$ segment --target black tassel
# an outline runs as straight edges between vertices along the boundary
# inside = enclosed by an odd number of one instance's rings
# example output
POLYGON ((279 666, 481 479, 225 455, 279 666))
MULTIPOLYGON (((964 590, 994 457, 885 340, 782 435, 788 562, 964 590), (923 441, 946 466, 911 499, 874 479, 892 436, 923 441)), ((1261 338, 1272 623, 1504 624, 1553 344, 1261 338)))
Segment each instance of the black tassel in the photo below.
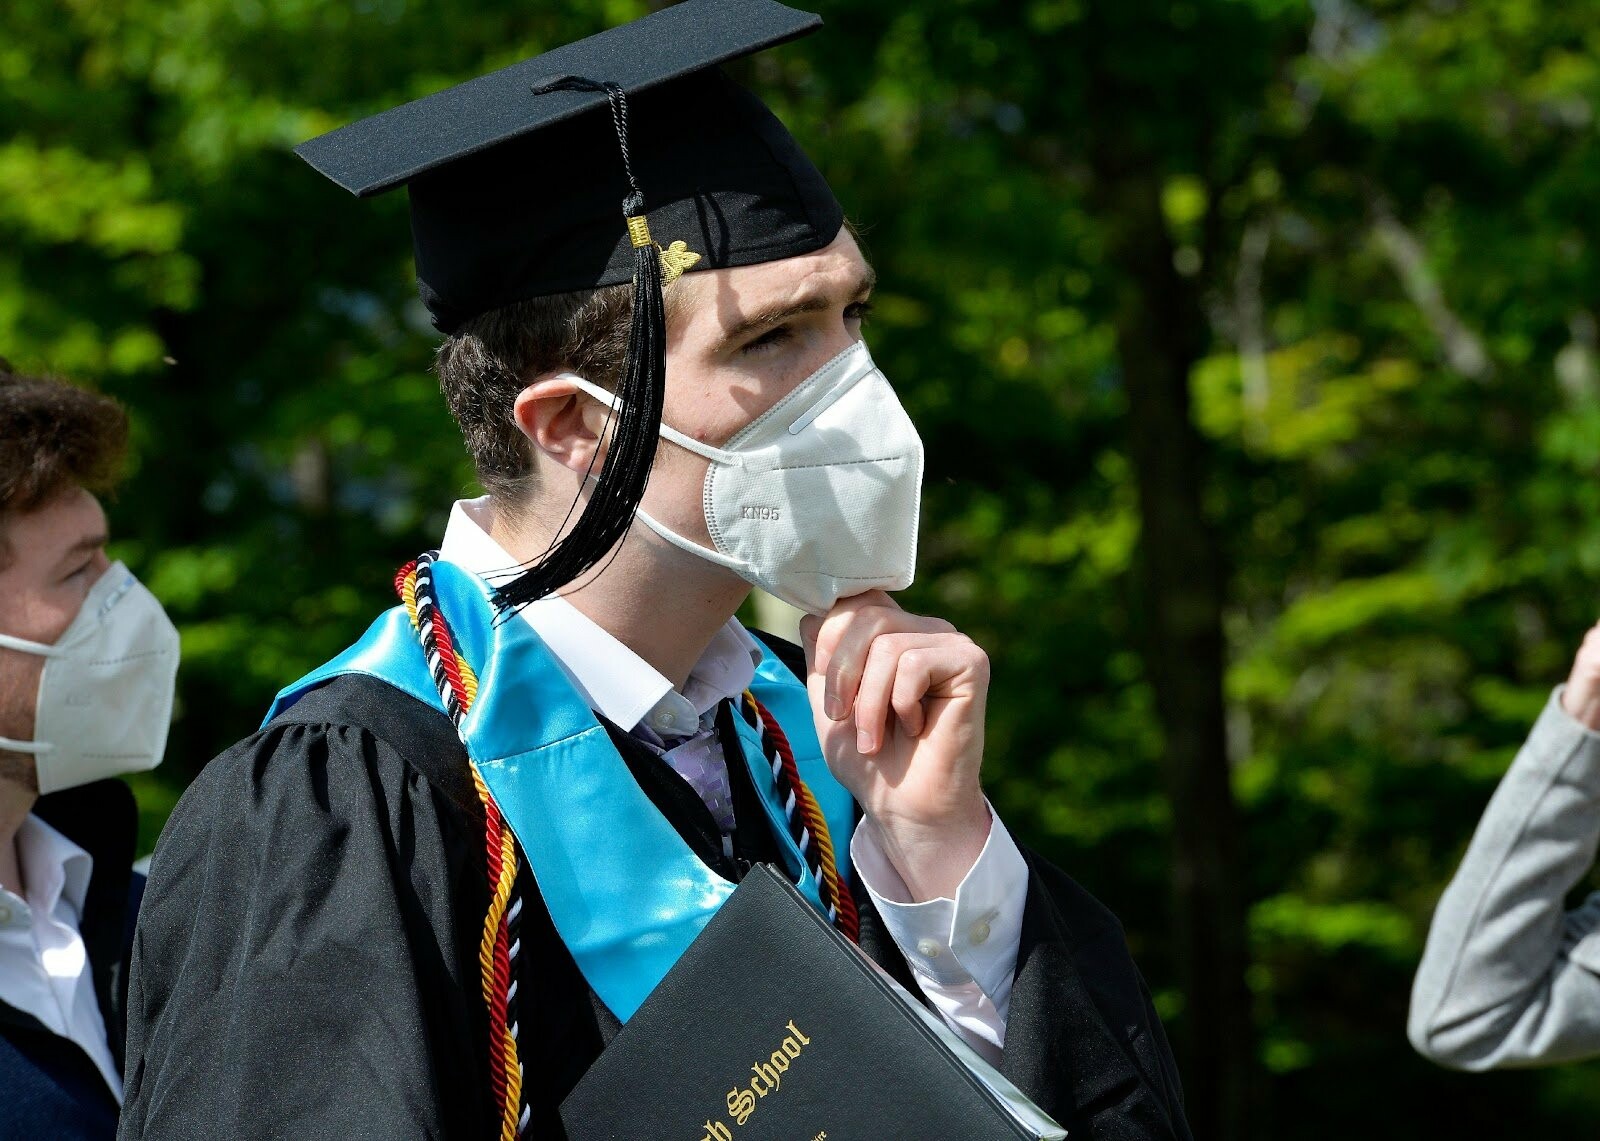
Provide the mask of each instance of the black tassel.
POLYGON ((607 454, 589 501, 575 525, 525 571, 496 589, 496 605, 508 610, 536 601, 575 581, 612 551, 629 529, 647 486, 657 448, 664 398, 666 330, 660 250, 651 237, 645 218, 645 201, 633 174, 628 146, 626 97, 619 86, 565 76, 535 84, 534 90, 602 90, 608 95, 630 189, 622 211, 635 249, 632 308, 626 364, 616 394, 620 408, 609 417, 601 439, 607 454))

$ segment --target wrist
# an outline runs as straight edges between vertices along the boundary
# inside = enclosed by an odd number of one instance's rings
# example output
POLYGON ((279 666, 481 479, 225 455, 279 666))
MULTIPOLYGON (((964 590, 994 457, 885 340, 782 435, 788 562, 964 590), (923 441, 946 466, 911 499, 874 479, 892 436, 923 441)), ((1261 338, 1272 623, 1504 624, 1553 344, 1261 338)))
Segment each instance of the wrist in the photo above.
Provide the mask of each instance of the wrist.
POLYGON ((940 898, 953 898, 986 845, 994 816, 981 793, 972 802, 934 818, 911 818, 888 812, 868 813, 863 821, 905 885, 914 903, 940 898))

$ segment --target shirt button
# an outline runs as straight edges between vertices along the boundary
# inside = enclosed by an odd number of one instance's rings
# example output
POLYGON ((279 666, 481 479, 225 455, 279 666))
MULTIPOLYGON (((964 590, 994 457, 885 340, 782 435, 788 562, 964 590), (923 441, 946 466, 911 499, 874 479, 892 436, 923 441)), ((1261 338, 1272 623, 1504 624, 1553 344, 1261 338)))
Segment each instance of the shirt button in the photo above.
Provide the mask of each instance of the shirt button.
POLYGON ((10 907, 0 903, 0 924, 9 924, 12 918, 12 911, 10 907))
POLYGON ((975 945, 981 945, 988 939, 991 933, 991 926, 989 922, 981 920, 972 925, 969 932, 971 942, 975 945))
POLYGON ((653 719, 653 726, 659 734, 666 735, 678 727, 678 718, 671 711, 664 711, 657 714, 653 719))
POLYGON ((928 959, 938 958, 943 953, 943 947, 932 939, 924 938, 917 941, 916 948, 919 954, 928 959))

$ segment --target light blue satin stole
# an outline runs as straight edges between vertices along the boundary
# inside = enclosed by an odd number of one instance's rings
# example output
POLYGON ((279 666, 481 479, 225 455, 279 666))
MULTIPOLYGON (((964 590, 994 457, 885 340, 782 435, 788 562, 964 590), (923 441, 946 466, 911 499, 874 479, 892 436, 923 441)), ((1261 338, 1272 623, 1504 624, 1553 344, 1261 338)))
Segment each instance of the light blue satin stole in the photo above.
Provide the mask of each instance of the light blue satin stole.
MULTIPOLYGON (((459 650, 478 674, 478 695, 459 729, 468 754, 521 845, 554 925, 592 989, 620 1020, 627 1021, 736 886, 707 867, 642 791, 601 724, 527 621, 497 620, 486 582, 455 564, 439 561, 433 568, 436 597, 459 650)), ((766 648, 751 689, 784 728, 803 779, 823 809, 845 877, 854 818, 852 798, 825 766, 803 684, 766 648)), ((317 685, 344 673, 374 676, 442 712, 443 706, 405 609, 397 606, 380 617, 353 647, 280 692, 266 718, 268 722, 317 685)), ((733 717, 747 767, 792 880, 807 899, 822 910, 818 886, 792 838, 759 737, 740 715, 733 717)))

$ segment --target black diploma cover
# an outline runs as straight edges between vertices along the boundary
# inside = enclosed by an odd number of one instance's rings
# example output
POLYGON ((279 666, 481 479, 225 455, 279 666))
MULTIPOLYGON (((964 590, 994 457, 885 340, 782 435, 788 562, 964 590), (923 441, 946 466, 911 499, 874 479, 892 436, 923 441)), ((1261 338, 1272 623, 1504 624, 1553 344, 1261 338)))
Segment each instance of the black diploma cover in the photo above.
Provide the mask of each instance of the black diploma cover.
POLYGON ((826 922, 783 876, 765 864, 755 866, 562 1104, 561 1115, 570 1141, 889 1141, 899 1138, 1007 1141, 1066 1137, 1065 1133, 826 922))

